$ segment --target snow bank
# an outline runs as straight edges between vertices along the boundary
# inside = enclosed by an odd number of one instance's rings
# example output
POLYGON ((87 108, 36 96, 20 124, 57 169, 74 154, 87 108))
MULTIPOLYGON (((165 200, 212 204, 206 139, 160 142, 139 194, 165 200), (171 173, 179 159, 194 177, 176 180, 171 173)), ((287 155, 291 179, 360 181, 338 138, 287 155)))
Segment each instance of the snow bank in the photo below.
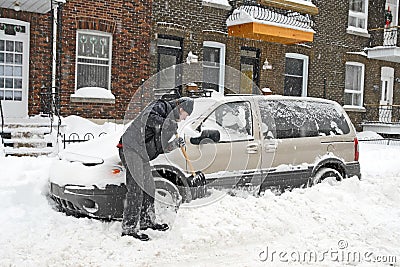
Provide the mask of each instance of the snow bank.
MULTIPOLYGON (((228 266, 287 266, 289 262, 297 265, 328 266, 359 265, 366 266, 376 266, 378 262, 370 262, 373 256, 397 256, 397 265, 400 261, 400 166, 398 157, 400 150, 399 146, 374 145, 360 142, 361 181, 354 177, 338 183, 323 183, 307 189, 297 189, 277 196, 268 191, 260 197, 253 196, 252 192, 241 190, 222 191, 211 190, 211 201, 195 200, 190 206, 183 204, 177 214, 158 209, 158 217, 172 226, 168 232, 145 231, 153 238, 151 242, 142 242, 126 237, 120 238, 121 222, 104 222, 92 219, 71 217, 57 211, 47 197, 50 168, 61 161, 54 158, 7 157, 0 159, 0 266, 228 266), (360 259, 337 258, 344 253, 363 255, 360 259), (297 257, 309 253, 319 257, 306 260, 297 257)), ((119 132, 111 129, 108 135, 92 140, 96 145, 91 144, 71 145, 67 151, 100 157, 115 155, 114 148, 119 132), (97 146, 103 149, 91 149, 97 146)), ((78 118, 70 118, 69 129, 85 131, 90 128, 101 131, 105 129, 78 118)), ((67 177, 75 167, 59 170, 67 177)), ((372 133, 358 133, 365 136, 372 133)))
POLYGON ((357 132, 357 138, 360 140, 371 140, 378 139, 376 140, 383 139, 383 137, 377 133, 372 131, 365 131, 361 132, 357 132))

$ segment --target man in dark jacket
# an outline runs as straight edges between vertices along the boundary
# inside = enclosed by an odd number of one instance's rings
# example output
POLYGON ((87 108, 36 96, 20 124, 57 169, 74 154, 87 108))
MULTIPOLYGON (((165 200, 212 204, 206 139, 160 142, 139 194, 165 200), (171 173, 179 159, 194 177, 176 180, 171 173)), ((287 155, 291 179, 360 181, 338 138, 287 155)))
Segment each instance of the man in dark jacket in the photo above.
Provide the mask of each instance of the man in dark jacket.
POLYGON ((155 159, 158 155, 169 152, 186 144, 181 137, 170 140, 177 132, 177 122, 184 120, 193 112, 193 100, 187 97, 183 97, 176 100, 167 101, 161 100, 157 100, 148 105, 133 121, 122 136, 118 145, 120 158, 126 170, 126 183, 127 191, 122 224, 122 236, 128 235, 143 241, 149 240, 148 235, 141 233, 137 230, 138 222, 140 230, 150 229, 164 231, 169 229, 168 224, 159 224, 155 222, 154 200, 155 190, 155 184, 151 172, 149 161, 155 159))

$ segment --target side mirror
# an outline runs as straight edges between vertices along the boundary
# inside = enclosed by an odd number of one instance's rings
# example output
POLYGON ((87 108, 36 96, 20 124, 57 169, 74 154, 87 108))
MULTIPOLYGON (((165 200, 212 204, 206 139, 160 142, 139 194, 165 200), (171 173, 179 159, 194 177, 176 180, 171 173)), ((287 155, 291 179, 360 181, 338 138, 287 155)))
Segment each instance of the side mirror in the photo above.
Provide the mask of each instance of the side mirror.
POLYGON ((200 143, 204 144, 211 143, 218 143, 220 140, 220 132, 217 130, 204 130, 200 133, 202 134, 198 137, 194 137, 190 138, 190 142, 195 145, 199 145, 200 143))

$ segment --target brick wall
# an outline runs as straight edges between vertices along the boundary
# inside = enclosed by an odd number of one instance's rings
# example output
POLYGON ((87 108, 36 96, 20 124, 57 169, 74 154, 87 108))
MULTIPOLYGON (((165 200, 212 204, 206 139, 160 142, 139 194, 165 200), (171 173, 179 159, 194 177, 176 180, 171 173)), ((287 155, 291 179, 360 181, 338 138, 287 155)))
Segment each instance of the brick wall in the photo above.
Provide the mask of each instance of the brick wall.
MULTIPOLYGON (((129 0, 123 1, 113 0, 109 1, 101 0, 89 0, 84 2, 77 0, 69 0, 65 5, 63 11, 63 46, 61 93, 61 106, 62 115, 78 115, 91 118, 115 118, 119 119, 123 118, 127 107, 139 86, 149 77, 150 71, 149 59, 150 39, 151 0, 129 0), (75 92, 76 34, 77 29, 85 29, 96 30, 111 33, 113 38, 112 49, 111 91, 116 97, 115 104, 77 103, 70 103, 70 95, 75 92)), ((138 111, 141 107, 133 105, 132 107, 138 111)))

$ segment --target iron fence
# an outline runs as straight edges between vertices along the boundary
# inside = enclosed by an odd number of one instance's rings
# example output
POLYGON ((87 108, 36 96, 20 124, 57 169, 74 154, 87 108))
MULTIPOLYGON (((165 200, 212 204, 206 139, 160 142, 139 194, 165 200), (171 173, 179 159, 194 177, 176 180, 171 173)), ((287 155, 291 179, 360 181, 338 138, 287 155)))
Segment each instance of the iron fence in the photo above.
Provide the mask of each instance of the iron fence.
POLYGON ((400 146, 400 139, 390 138, 385 138, 381 139, 371 139, 359 140, 359 142, 370 144, 384 145, 393 146, 400 146))
MULTIPOLYGON (((91 140, 95 138, 95 134, 89 132, 84 134, 79 135, 78 133, 73 132, 68 135, 68 137, 67 139, 66 134, 63 134, 63 138, 62 140, 64 149, 66 148, 66 144, 74 143, 78 143, 85 142, 91 140), (82 138, 80 137, 83 136, 82 138)), ((106 132, 102 132, 96 137, 100 137, 107 134, 106 132)))
POLYGON ((371 122, 382 123, 400 123, 400 105, 365 105, 366 111, 363 115, 363 121, 371 123, 371 122))

